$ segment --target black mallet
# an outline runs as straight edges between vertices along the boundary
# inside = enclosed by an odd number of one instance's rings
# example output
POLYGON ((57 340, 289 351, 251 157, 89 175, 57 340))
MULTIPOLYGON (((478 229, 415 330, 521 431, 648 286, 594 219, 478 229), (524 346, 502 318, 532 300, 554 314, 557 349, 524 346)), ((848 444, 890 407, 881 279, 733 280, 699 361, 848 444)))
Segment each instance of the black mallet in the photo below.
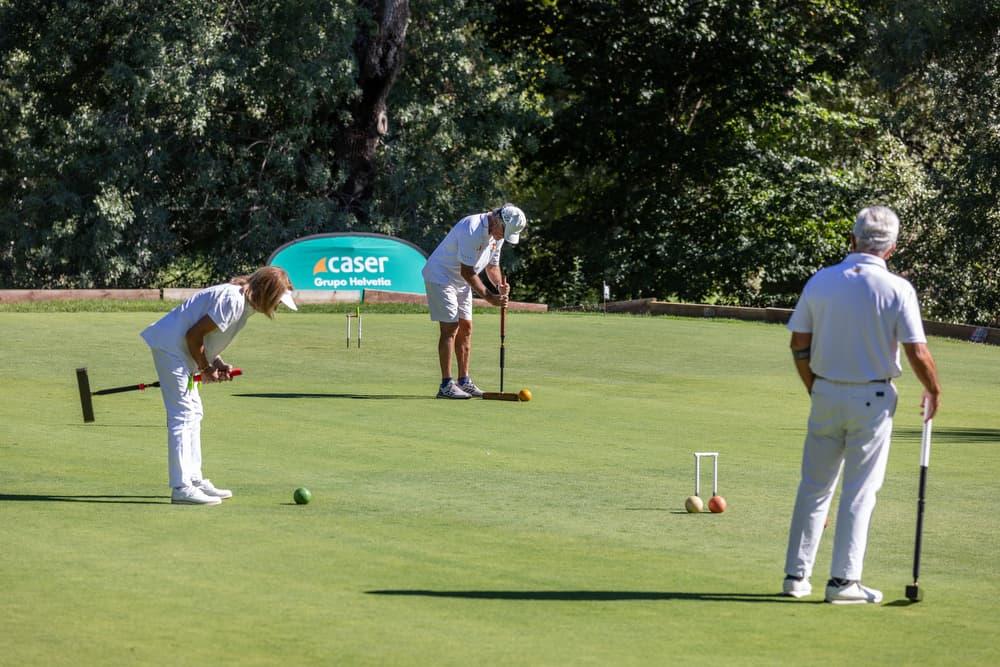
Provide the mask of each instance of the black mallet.
MULTIPOLYGON (((160 387, 160 382, 142 383, 111 388, 91 392, 87 368, 83 367, 76 369, 80 398, 84 421, 89 422, 95 421, 92 396, 96 396, 135 391, 143 391, 147 388, 160 387)), ((231 377, 239 376, 243 372, 238 368, 233 368, 230 372, 231 377)), ((194 375, 194 382, 201 382, 201 375, 194 375)))
POLYGON ((931 441, 932 420, 928 419, 923 424, 921 443, 921 454, 917 512, 915 546, 913 564, 913 583, 905 588, 905 597, 912 602, 918 602, 923 600, 923 593, 918 584, 922 541, 922 535, 927 473, 929 464, 931 441))

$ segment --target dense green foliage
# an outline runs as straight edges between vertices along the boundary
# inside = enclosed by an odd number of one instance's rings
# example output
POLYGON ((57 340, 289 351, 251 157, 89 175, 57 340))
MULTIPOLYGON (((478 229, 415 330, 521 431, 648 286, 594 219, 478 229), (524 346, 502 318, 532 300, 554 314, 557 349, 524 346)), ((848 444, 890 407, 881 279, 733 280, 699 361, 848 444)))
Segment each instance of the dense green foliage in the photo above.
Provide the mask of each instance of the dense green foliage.
POLYGON ((355 229, 397 234, 429 250, 458 217, 511 199, 524 206, 532 222, 524 244, 504 257, 518 296, 567 306, 595 300, 602 281, 610 282, 614 298, 653 296, 762 305, 789 305, 811 271, 842 256, 852 215, 865 204, 886 203, 901 213, 904 234, 893 266, 916 283, 929 316, 990 324, 1000 313, 1000 135, 1000 0, 739 0, 527 0, 407 0, 240 2, 122 0, 114 3, 0 1, 0 287, 187 285, 223 277, 261 263, 279 244, 308 233, 355 229), (370 44, 386 14, 406 9, 409 15, 402 67, 383 73, 387 127, 374 143, 374 182, 357 187, 358 166, 343 150, 362 118, 371 65, 360 62, 358 44, 370 44))
POLYGON ((548 275, 577 270, 602 277, 629 296, 653 296, 667 292, 689 300, 718 295, 730 300, 753 301, 771 285, 793 283, 831 254, 831 234, 841 229, 857 198, 849 179, 834 174, 826 161, 810 159, 808 147, 793 146, 776 134, 796 134, 810 121, 826 132, 829 122, 817 118, 821 110, 808 108, 810 84, 821 76, 840 72, 845 65, 839 54, 851 40, 855 17, 838 3, 733 2, 616 2, 581 0, 555 3, 534 3, 535 12, 519 13, 518 2, 507 3, 508 32, 498 33, 498 41, 515 44, 545 66, 536 88, 550 104, 551 118, 526 174, 545 183, 534 190, 542 211, 531 251, 539 291, 548 275))
POLYGON ((489 48, 484 37, 494 19, 488 3, 457 3, 452 0, 414 0, 411 4, 412 17, 407 37, 408 47, 407 62, 390 98, 390 128, 381 157, 380 183, 374 208, 377 212, 376 231, 399 235, 431 251, 459 217, 503 203, 506 176, 519 163, 513 142, 538 122, 539 114, 522 94, 510 59, 489 48))
POLYGON ((134 286, 150 283, 164 266, 204 263, 221 276, 260 261, 261 251, 298 235, 347 225, 328 196, 340 177, 330 160, 337 116, 353 95, 352 61, 347 50, 354 33, 351 3, 221 3, 181 0, 166 3, 131 0, 116 3, 14 2, 3 9, 0 54, 3 63, 2 112, 6 131, 0 155, 0 192, 5 240, 13 243, 5 262, 4 281, 33 286, 134 286))
POLYGON ((1000 47, 1000 0, 954 0, 932 3, 908 0, 889 4, 882 13, 873 12, 870 71, 888 94, 889 107, 882 116, 888 132, 904 140, 911 155, 918 158, 927 189, 924 195, 903 202, 904 216, 914 222, 917 230, 905 261, 924 291, 931 310, 982 323, 1000 321, 1000 280, 996 268, 1000 263, 1000 47))

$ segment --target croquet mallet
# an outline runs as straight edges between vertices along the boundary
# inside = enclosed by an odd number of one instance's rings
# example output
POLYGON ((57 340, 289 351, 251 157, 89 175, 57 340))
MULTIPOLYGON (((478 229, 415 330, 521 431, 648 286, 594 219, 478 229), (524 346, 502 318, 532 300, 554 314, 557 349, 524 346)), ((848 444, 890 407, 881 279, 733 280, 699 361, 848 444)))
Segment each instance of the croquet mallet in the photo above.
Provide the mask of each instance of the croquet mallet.
POLYGON ((913 563, 913 583, 905 587, 905 597, 912 602, 918 602, 923 600, 923 591, 919 586, 920 561, 922 546, 922 536, 927 476, 929 465, 931 442, 932 420, 928 419, 923 422, 921 442, 921 454, 915 541, 913 563))
MULTIPOLYGON (((87 368, 83 367, 76 370, 84 422, 95 422, 92 397, 96 396, 135 391, 143 391, 147 388, 160 387, 160 381, 115 387, 91 392, 87 368)), ((229 374, 232 378, 243 374, 242 370, 234 367, 229 374)), ((197 374, 193 377, 194 382, 201 382, 201 375, 197 374)))
POLYGON ((506 313, 507 307, 502 305, 500 319, 500 345, 499 356, 500 378, 500 392, 484 392, 483 399, 488 400, 519 401, 520 399, 518 393, 507 393, 503 392, 504 380, 505 358, 506 313))

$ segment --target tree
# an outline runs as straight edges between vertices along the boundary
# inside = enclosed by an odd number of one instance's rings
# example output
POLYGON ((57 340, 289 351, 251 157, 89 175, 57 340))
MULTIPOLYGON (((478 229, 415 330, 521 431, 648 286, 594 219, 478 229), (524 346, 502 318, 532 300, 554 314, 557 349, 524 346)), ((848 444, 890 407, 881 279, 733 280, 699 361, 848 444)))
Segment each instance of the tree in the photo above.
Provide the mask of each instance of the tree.
MULTIPOLYGON (((531 152, 524 139, 539 122, 538 104, 519 88, 518 59, 491 46, 486 37, 496 26, 490 1, 413 0, 411 25, 407 37, 407 59, 388 100, 394 116, 378 158, 378 175, 373 206, 372 229, 397 234, 430 251, 460 217, 502 204, 514 194, 510 176, 516 173, 522 156, 531 152)), ((503 259, 509 270, 516 267, 516 252, 505 250, 503 259)))
POLYGON ((896 262, 917 286, 926 312, 938 319, 995 325, 1000 319, 1000 281, 996 269, 1000 261, 1000 82, 997 77, 1000 60, 1000 2, 996 0, 947 0, 931 3, 907 0, 873 3, 867 16, 870 33, 863 61, 892 104, 883 116, 888 131, 905 142, 926 176, 928 186, 922 195, 905 203, 900 211, 907 237, 896 262))
MULTIPOLYGON (((549 101, 550 124, 538 135, 539 149, 530 162, 523 182, 544 214, 533 229, 530 263, 537 278, 534 288, 539 298, 546 298, 545 276, 569 274, 577 260, 598 285, 603 277, 616 285, 620 296, 738 297, 749 273, 774 273, 774 262, 786 262, 788 251, 759 256, 753 250, 766 244, 752 240, 758 230, 746 226, 721 205, 722 190, 761 186, 790 173, 800 173, 802 182, 812 179, 804 162, 789 168, 781 155, 766 155, 756 146, 755 125, 762 117, 788 115, 801 103, 797 93, 825 74, 836 77, 848 67, 843 57, 856 32, 857 9, 847 2, 709 2, 572 0, 565 2, 499 3, 500 21, 492 42, 521 51, 535 67, 526 69, 525 84, 549 101)), ((796 213, 820 224, 819 242, 827 243, 829 224, 843 228, 843 208, 823 197, 811 209, 802 204, 796 213)), ((817 254, 810 248, 789 247, 798 265, 811 265, 817 254)), ((772 203, 788 201, 783 192, 772 203)))
POLYGON ((340 197, 343 207, 357 217, 367 222, 369 218, 368 208, 373 197, 377 172, 377 147, 387 133, 389 124, 387 99, 403 62, 404 45, 410 14, 409 0, 361 0, 360 5, 368 12, 361 15, 355 40, 352 46, 358 65, 357 81, 360 92, 351 103, 347 122, 339 131, 336 154, 339 161, 346 164, 348 175, 340 191, 340 197))
POLYGON ((264 0, 234 2, 125 0, 114 3, 41 2, 0 4, 0 64, 0 245, 0 284, 37 287, 167 284, 217 279, 259 265, 277 245, 303 234, 365 226, 375 139, 388 90, 395 75, 408 12, 406 2, 333 3, 317 0, 275 3, 264 0))

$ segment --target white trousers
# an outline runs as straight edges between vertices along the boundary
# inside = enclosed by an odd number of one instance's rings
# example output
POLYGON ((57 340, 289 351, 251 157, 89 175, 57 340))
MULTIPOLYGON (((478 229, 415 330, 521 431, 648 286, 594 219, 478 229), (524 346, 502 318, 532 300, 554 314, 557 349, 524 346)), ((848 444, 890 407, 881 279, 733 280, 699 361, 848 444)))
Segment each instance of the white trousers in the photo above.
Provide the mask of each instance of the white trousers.
POLYGON ((189 373, 184 360, 180 356, 155 348, 152 352, 166 412, 167 422, 167 444, 169 483, 172 488, 190 485, 193 480, 203 479, 200 431, 203 409, 197 384, 189 389, 189 373))
POLYGON ((807 577, 811 576, 824 525, 838 479, 843 471, 843 482, 837 515, 830 577, 853 580, 861 579, 871 517, 876 503, 876 495, 883 483, 887 464, 892 426, 898 395, 892 383, 843 384, 817 378, 813 386, 807 436, 804 445, 800 482, 791 521, 785 568, 786 574, 807 577))

